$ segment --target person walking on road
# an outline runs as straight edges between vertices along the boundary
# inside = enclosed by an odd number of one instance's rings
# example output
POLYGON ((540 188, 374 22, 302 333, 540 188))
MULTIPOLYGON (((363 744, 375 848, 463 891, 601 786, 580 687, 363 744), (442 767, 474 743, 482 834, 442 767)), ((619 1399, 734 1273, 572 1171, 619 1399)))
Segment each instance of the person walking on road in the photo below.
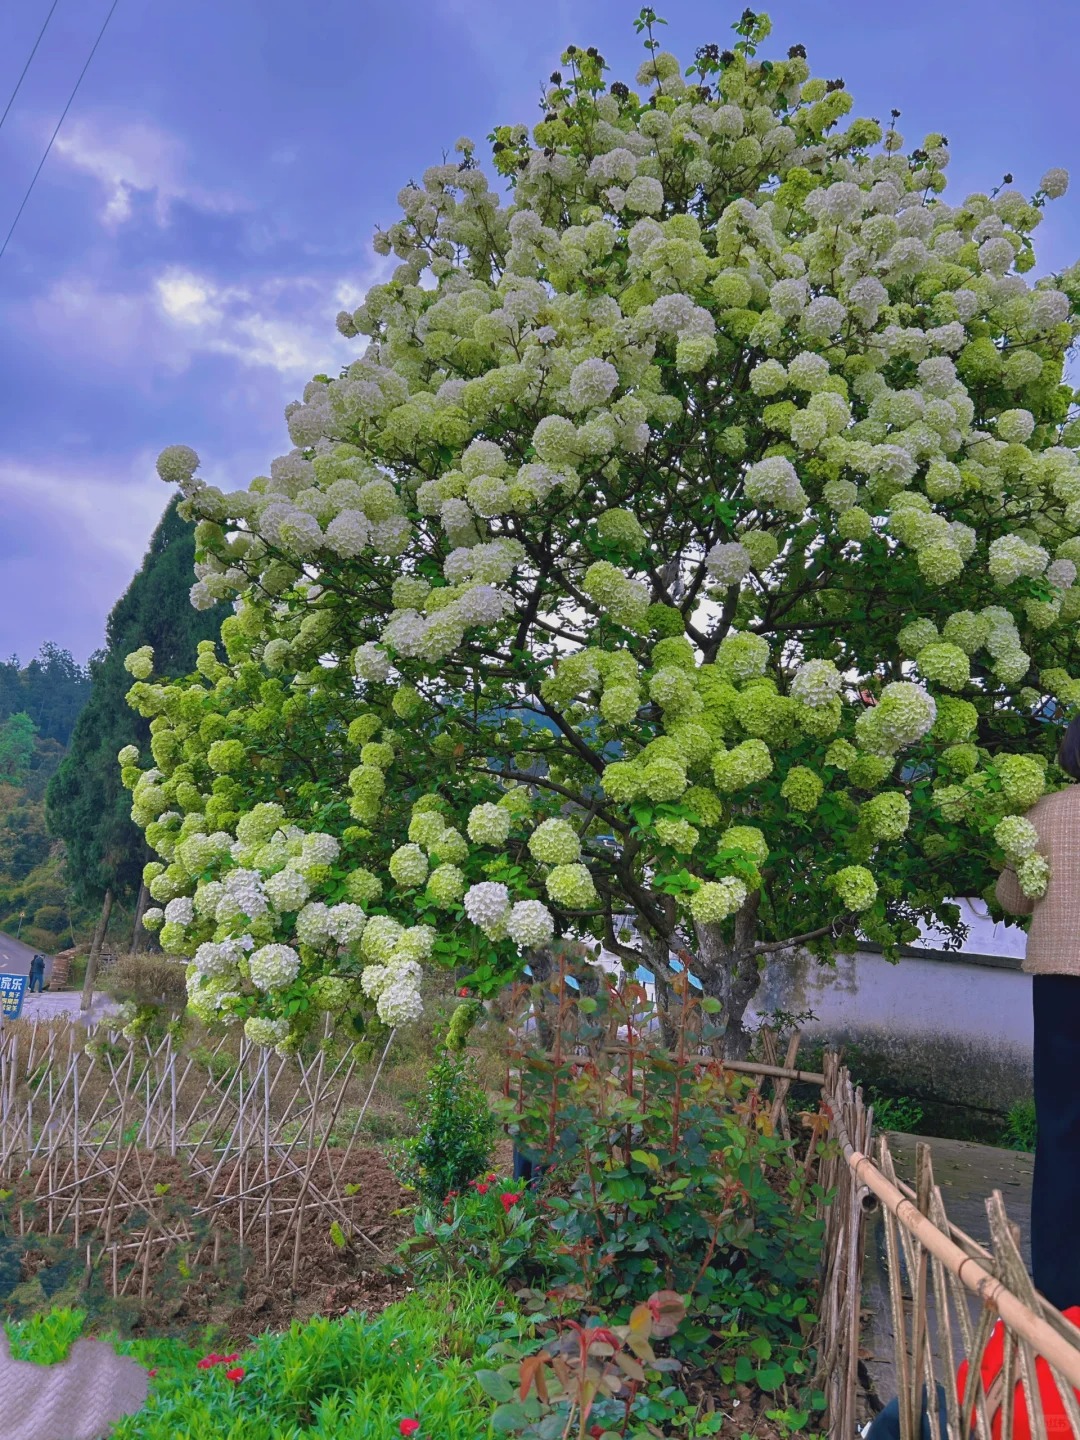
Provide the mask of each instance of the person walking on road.
MULTIPOLYGON (((1032 975, 1034 1034, 1033 1059, 1037 1137, 1030 1220, 1032 1275, 1036 1287, 1059 1311, 1080 1304, 1080 1245, 1076 1222, 1080 1211, 1080 1088, 1076 1083, 1077 1046, 1080 1041, 1080 785, 1073 785, 1043 796, 1026 815, 1039 834, 1039 850, 1050 863, 1050 879, 1044 896, 1036 901, 1022 893, 1014 870, 1006 868, 997 881, 996 896, 1003 909, 1015 915, 1031 915, 1024 970, 1032 975)), ((1058 764, 1073 780, 1080 780, 1080 719, 1071 721, 1059 747, 1058 764)))
POLYGON ((36 989, 40 994, 44 989, 45 958, 40 954, 35 954, 30 964, 29 977, 29 990, 32 994, 36 989))

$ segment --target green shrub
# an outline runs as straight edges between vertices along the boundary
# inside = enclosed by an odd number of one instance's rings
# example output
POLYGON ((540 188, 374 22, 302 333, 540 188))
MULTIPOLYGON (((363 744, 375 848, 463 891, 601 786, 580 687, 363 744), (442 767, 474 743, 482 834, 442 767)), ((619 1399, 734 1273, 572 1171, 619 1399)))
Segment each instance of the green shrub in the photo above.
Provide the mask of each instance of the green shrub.
POLYGON ((402 1183, 414 1189, 427 1206, 440 1207, 451 1191, 460 1191, 487 1169, 498 1131, 497 1122, 492 1114, 470 1058, 445 1050, 429 1070, 427 1094, 410 1108, 414 1120, 419 1122, 417 1133, 394 1146, 390 1153, 391 1168, 402 1183))
POLYGON ((875 1128, 878 1132, 917 1133, 924 1117, 924 1110, 920 1103, 908 1096, 890 1097, 872 1088, 869 1092, 869 1100, 873 1107, 875 1128))
POLYGON ((186 964, 161 954, 121 954, 102 976, 101 987, 121 1001, 130 1001, 138 1006, 163 1005, 170 1009, 182 1009, 187 1004, 186 964))
POLYGON ((1037 1136, 1037 1127, 1035 1106, 1033 1100, 1023 1100, 1015 1103, 1008 1112, 1004 1128, 1003 1141, 1007 1147, 1020 1151, 1031 1152, 1035 1151, 1037 1136))
POLYGON ((68 924, 66 910, 60 905, 43 905, 36 910, 33 917, 33 924, 35 928, 55 936, 67 930, 68 924))
POLYGON ((821 1246, 821 1226, 815 1215, 817 1190, 809 1193, 792 1144, 772 1132, 767 1107, 749 1083, 712 1058, 721 1039, 714 1002, 688 999, 670 1011, 677 1033, 672 1049, 663 1048, 642 986, 630 984, 577 1001, 567 992, 551 1004, 561 1021, 554 1055, 523 1053, 519 1097, 505 1103, 507 1121, 523 1152, 569 1180, 544 1198, 552 1218, 556 1275, 566 1295, 579 1295, 617 1322, 655 1290, 672 1290, 688 1299, 689 1314, 672 1345, 675 1354, 697 1365, 714 1365, 724 1381, 754 1382, 766 1390, 805 1383, 812 1366, 806 1353, 821 1246), (613 1056, 610 1041, 617 1036, 630 1037, 613 1056))
POLYGON ((419 1209, 414 1217, 414 1233, 400 1248, 407 1269, 417 1278, 475 1272, 506 1281, 541 1283, 552 1264, 546 1217, 538 1206, 535 1194, 520 1183, 502 1179, 488 1172, 482 1180, 473 1181, 463 1193, 451 1192, 443 1207, 419 1209))

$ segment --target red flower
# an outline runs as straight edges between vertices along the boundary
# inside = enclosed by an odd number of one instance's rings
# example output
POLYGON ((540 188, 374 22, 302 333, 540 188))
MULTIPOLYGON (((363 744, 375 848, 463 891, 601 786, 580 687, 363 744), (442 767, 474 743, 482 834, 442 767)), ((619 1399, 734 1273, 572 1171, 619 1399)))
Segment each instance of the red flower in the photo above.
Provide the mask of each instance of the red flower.
POLYGON ((603 1427, 598 1424, 594 1424, 590 1429, 588 1433, 592 1440, 600 1440, 604 1432, 603 1427))
POLYGON ((485 1183, 476 1183, 475 1186, 477 1193, 481 1195, 486 1195, 490 1187, 485 1183))
POLYGON ((417 1419, 411 1418, 405 1418, 399 1424, 399 1432, 402 1436, 407 1437, 414 1435, 420 1428, 420 1423, 417 1419))
POLYGON ((152 1368, 147 1371, 149 1378, 155 1378, 158 1372, 156 1368, 152 1368))
POLYGON ((486 1175, 486 1180, 489 1184, 496 1182, 498 1176, 494 1173, 490 1173, 486 1175))
POLYGON ((239 1351, 229 1355, 221 1355, 213 1352, 200 1359, 197 1363, 197 1369, 209 1369, 216 1365, 230 1365, 239 1358, 239 1351))
POLYGON ((522 1199, 521 1195, 513 1192, 500 1194, 500 1200, 506 1213, 522 1199))
POLYGON ((226 1378, 235 1383, 239 1382, 243 1379, 245 1372, 244 1368, 240 1366, 236 1366, 226 1371, 226 1378))
POLYGON ((461 987, 457 992, 459 997, 468 997, 469 993, 468 987, 461 987))

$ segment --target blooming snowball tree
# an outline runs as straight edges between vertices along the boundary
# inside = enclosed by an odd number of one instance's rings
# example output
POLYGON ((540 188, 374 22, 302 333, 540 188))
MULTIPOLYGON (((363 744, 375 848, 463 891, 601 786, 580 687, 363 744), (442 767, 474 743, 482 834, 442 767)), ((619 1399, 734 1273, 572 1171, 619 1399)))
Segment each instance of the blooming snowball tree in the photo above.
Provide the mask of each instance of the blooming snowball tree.
POLYGON ((1031 197, 1011 185, 947 201, 948 142, 938 134, 909 149, 895 126, 854 118, 843 82, 812 78, 802 46, 764 60, 767 18, 746 12, 729 51, 706 45, 687 69, 659 47, 645 11, 646 57, 634 84, 610 83, 596 50, 567 49, 538 124, 495 131, 493 181, 469 140, 399 193, 402 215, 374 244, 398 266, 337 324, 358 350, 339 376, 317 375, 286 413, 294 449, 230 494, 197 478, 198 456, 174 445, 158 461, 197 526, 196 606, 231 600, 236 607, 186 683, 157 683, 150 653, 132 655, 132 703, 152 721, 152 757, 120 757, 155 859, 146 873, 165 950, 190 957, 190 1002, 203 1015, 243 1020, 251 1038, 288 1046, 321 1009, 399 1024, 417 1015, 425 966, 467 967, 478 989, 493 988, 556 935, 590 936, 670 983, 685 965, 726 1009, 730 1051, 746 1047, 743 1015, 769 951, 804 944, 824 957, 863 934, 894 952, 922 918, 957 924, 948 896, 981 893, 1005 861, 1036 896, 1048 874, 1023 810, 1062 780, 1046 715, 1080 705, 1080 430, 1062 365, 1079 327, 1080 267, 1033 281, 1032 233, 1068 177, 1052 169, 1031 197))

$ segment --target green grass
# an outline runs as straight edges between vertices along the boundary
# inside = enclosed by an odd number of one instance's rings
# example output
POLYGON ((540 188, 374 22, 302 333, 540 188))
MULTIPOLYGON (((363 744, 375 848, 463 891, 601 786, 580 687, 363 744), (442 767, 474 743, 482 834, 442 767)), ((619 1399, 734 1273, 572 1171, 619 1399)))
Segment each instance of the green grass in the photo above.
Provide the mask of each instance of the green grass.
MULTIPOLYGON (((239 1382, 227 1380, 224 1365, 201 1370, 196 1365, 205 1350, 170 1339, 116 1341, 117 1350, 156 1370, 146 1408, 116 1425, 112 1440, 316 1440, 386 1440, 397 1435, 403 1418, 420 1421, 415 1440, 482 1440, 490 1435, 491 1405, 473 1378, 473 1365, 499 1324, 504 1295, 496 1285, 471 1277, 451 1288, 415 1293, 369 1322, 360 1314, 295 1323, 287 1332, 263 1334, 234 1362, 246 1372, 239 1382)), ((14 1357, 47 1365, 62 1360, 86 1323, 83 1311, 58 1310, 7 1326, 14 1357)))
POLYGON ((1006 1118, 1002 1142, 1006 1147, 1025 1152, 1034 1152, 1037 1135, 1036 1115, 1034 1101, 1017 1101, 1011 1108, 1006 1118))

